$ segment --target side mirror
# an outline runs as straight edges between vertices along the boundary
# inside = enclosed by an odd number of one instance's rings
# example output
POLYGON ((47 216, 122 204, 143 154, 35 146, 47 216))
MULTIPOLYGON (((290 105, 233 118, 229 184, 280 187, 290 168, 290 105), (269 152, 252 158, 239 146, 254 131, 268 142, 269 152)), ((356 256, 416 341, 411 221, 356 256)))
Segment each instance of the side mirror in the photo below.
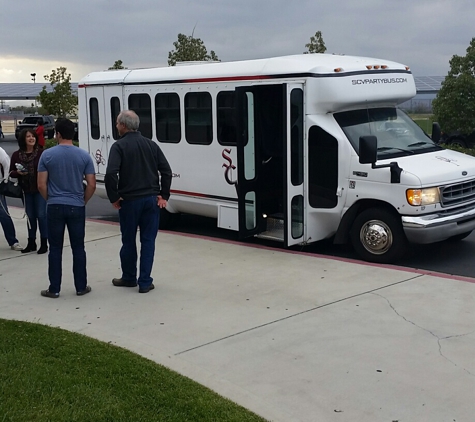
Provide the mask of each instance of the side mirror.
POLYGON ((377 159, 377 136, 363 136, 359 138, 359 164, 372 164, 376 163, 377 159))
POLYGON ((440 126, 437 122, 433 122, 432 127, 432 134, 431 139, 432 139, 434 143, 439 143, 439 142, 441 138, 441 130, 440 126))

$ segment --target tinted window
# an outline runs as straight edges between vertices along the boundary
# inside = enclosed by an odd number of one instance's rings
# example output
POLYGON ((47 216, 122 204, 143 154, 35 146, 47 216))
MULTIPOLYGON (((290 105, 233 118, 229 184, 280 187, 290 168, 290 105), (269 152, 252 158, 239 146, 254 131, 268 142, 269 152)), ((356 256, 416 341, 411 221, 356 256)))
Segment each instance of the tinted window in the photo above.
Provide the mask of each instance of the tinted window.
POLYGON ((37 117, 25 117, 22 122, 22 123, 31 124, 36 124, 38 122, 39 118, 37 117))
POLYGON ((113 97, 110 99, 111 119, 112 131, 113 139, 116 140, 120 137, 119 136, 116 125, 117 116, 118 116, 121 110, 120 109, 120 101, 118 97, 113 97))
POLYGON ((99 115, 99 111, 98 102, 97 98, 90 98, 89 103, 90 123, 91 133, 91 137, 94 139, 99 139, 100 137, 99 115))
POLYGON ((140 123, 139 130, 143 136, 148 138, 152 138, 152 129, 151 106, 151 100, 149 94, 133 94, 129 96, 128 101, 129 109, 134 111, 138 115, 140 119, 140 123))
POLYGON ((303 103, 303 90, 299 88, 297 89, 293 89, 291 93, 291 114, 290 118, 291 126, 291 181, 294 186, 297 186, 303 183, 303 103))
POLYGON ((316 126, 312 126, 309 131, 308 146, 309 155, 308 160, 309 171, 308 175, 309 195, 309 201, 311 207, 318 208, 334 208, 337 204, 338 162, 338 144, 336 139, 321 128, 316 126))
POLYGON ((162 93, 155 96, 156 133, 158 140, 162 142, 178 143, 181 139, 180 99, 177 93, 162 93))
POLYGON ((212 116, 211 95, 205 91, 200 93, 188 93, 185 97, 185 134, 187 142, 194 144, 211 144, 213 136, 212 127, 212 116))
POLYGON ((228 145, 236 145, 236 132, 235 109, 235 91, 230 91, 228 92, 220 92, 217 96, 217 136, 219 144, 228 145))

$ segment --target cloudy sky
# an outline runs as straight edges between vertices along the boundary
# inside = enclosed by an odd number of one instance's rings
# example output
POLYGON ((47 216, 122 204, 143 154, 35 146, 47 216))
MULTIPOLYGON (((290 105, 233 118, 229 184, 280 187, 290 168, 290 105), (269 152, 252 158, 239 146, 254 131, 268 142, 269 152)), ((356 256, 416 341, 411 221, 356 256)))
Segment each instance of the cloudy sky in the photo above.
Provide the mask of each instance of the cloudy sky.
POLYGON ((30 73, 37 73, 36 82, 44 83, 43 76, 60 66, 65 66, 75 83, 89 72, 106 69, 120 59, 127 68, 166 66, 169 51, 173 50, 178 33, 191 34, 194 28, 194 36, 202 39, 208 51, 213 50, 222 62, 302 53, 311 36, 320 29, 328 52, 388 59, 410 66, 415 76, 445 76, 449 68, 449 60, 455 54, 464 56, 474 33, 475 0, 359 0, 236 0, 232 1, 222 0, 75 0, 0 0, 0 82, 31 82, 30 73))

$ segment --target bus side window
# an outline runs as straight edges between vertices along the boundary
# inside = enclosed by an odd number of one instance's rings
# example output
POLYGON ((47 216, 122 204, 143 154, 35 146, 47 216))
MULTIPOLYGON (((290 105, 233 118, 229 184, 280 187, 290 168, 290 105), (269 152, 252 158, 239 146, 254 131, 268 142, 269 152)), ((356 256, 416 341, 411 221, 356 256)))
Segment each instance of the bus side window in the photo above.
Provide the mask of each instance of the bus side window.
POLYGON ((317 126, 313 126, 309 129, 308 148, 309 153, 308 160, 309 175, 308 173, 309 199, 310 206, 314 208, 332 208, 336 207, 338 199, 336 195, 337 191, 338 175, 338 143, 336 139, 321 128, 317 126))
POLYGON ((180 99, 178 93, 160 93, 155 96, 156 136, 160 142, 175 143, 179 143, 181 139, 181 129, 180 106, 180 99))
POLYGON ((223 91, 218 93, 217 98, 217 136, 219 144, 234 146, 237 144, 236 134, 235 109, 235 91, 223 91))
POLYGON ((140 123, 139 130, 143 136, 152 139, 152 129, 151 106, 151 100, 149 94, 131 94, 128 99, 129 109, 134 111, 138 115, 140 119, 140 123))
POLYGON ((118 97, 112 97, 110 100, 111 119, 112 131, 113 139, 115 140, 119 139, 119 136, 118 131, 116 125, 117 116, 119 115, 121 110, 120 107, 120 101, 118 97))
POLYGON ((90 119, 91 137, 96 140, 100 138, 99 112, 98 102, 97 98, 91 97, 89 100, 90 119))
POLYGON ((187 142, 191 144, 200 144, 207 145, 211 144, 213 138, 212 121, 212 103, 210 93, 206 92, 194 92, 185 94, 185 134, 187 142))

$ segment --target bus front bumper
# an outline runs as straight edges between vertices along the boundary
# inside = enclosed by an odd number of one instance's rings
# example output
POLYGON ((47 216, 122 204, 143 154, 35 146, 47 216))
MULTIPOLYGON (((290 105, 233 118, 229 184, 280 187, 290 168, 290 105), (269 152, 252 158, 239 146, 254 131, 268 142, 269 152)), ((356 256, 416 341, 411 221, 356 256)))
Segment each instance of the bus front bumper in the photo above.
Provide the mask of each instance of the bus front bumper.
POLYGON ((445 240, 451 237, 469 232, 475 229, 475 206, 450 215, 434 213, 422 216, 402 216, 402 223, 404 231, 408 240, 413 243, 423 244, 427 244, 445 240))

